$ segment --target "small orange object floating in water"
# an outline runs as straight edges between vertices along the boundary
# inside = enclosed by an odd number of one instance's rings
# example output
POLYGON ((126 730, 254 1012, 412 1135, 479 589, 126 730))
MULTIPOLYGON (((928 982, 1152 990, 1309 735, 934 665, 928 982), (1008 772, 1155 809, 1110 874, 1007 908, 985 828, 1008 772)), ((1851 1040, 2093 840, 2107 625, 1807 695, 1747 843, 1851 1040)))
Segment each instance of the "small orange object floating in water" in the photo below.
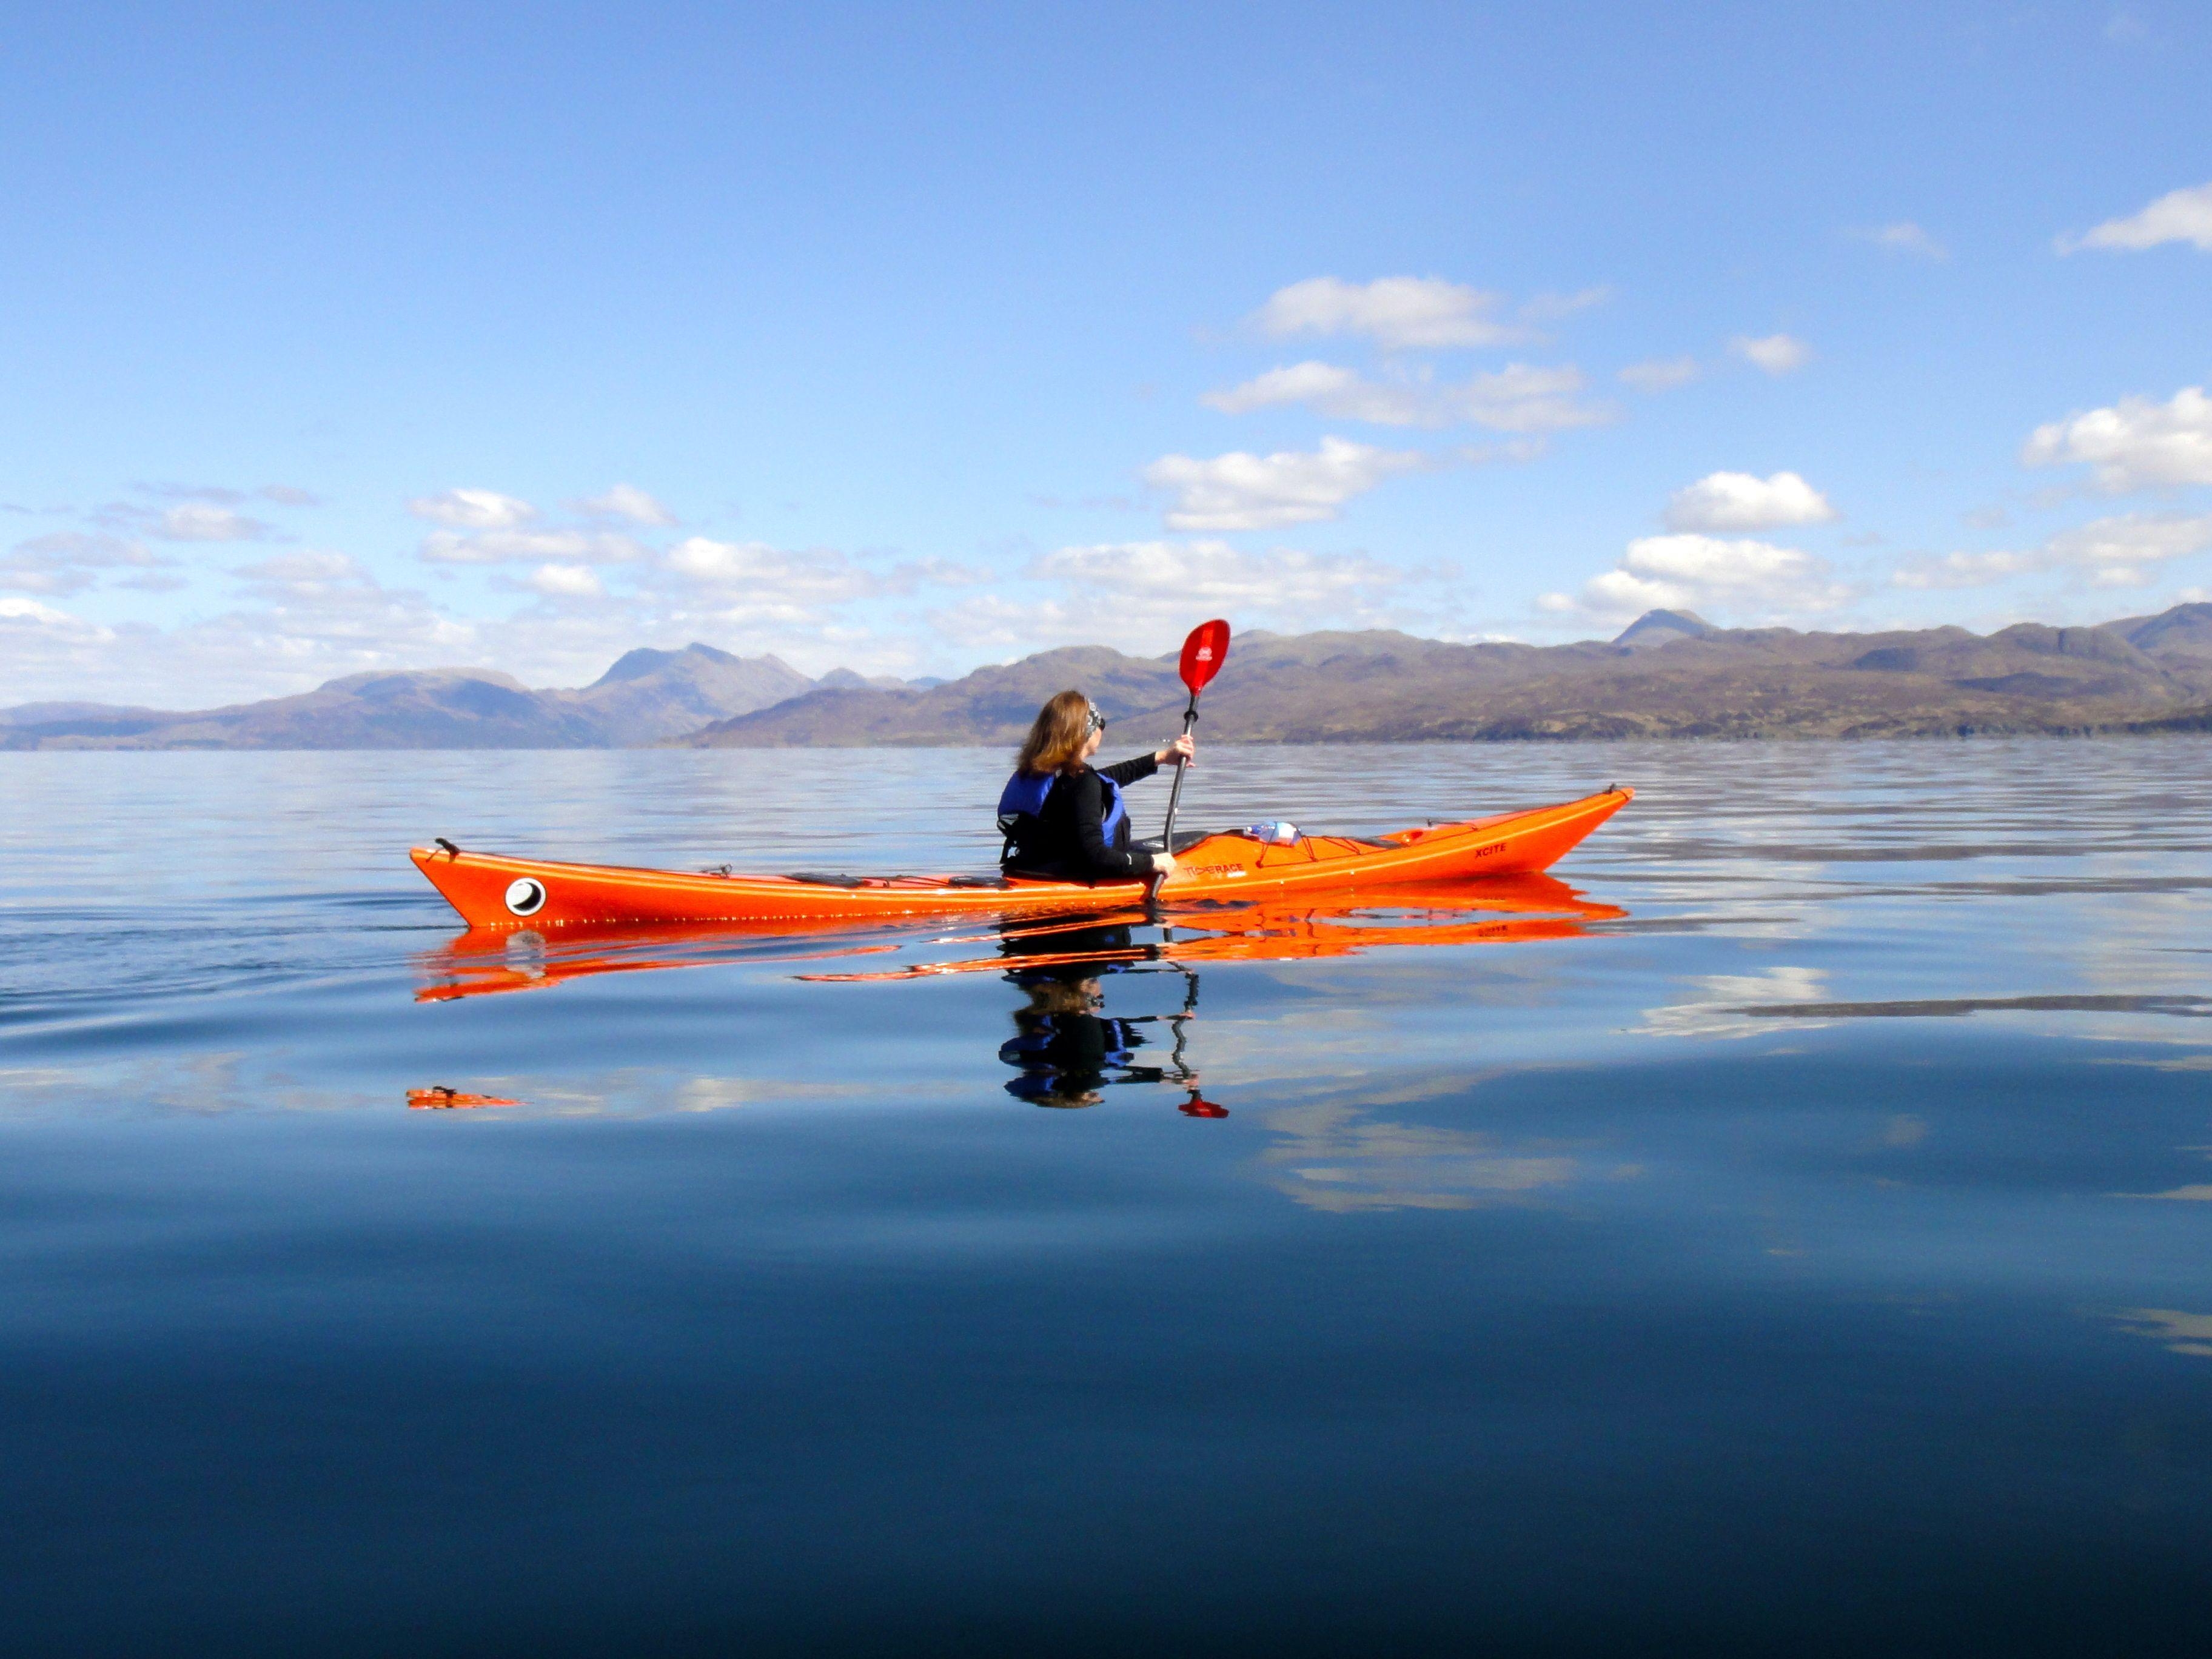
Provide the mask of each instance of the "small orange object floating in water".
POLYGON ((521 1103, 515 1099, 459 1091, 444 1085, 427 1088, 409 1090, 407 1098, 409 1109, 448 1109, 516 1106, 521 1103))

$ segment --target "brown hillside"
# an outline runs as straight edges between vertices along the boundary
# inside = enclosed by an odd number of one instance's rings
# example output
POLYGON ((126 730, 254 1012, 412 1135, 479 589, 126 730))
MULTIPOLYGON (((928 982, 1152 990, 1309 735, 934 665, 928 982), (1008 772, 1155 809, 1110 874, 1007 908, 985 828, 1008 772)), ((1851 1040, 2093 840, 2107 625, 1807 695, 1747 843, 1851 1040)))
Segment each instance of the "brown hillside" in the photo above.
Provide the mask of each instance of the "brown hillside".
MULTIPOLYGON (((1389 632, 1238 635, 1228 669, 1206 695, 1202 732, 1216 740, 1256 742, 1559 739, 1617 737, 1806 738, 2114 730, 2189 719, 2212 699, 2212 605, 2199 605, 2092 629, 2021 624, 1984 638, 1956 628, 1867 635, 1711 629, 1693 617, 1644 620, 1614 642, 1539 647, 1514 644, 1452 644, 1389 632)), ((1096 647, 1046 653, 925 690, 818 690, 708 726, 684 741, 702 746, 833 746, 1014 743, 1044 697, 1067 685, 1083 688, 1139 743, 1172 731, 1183 699, 1171 658, 1139 659, 1096 647)))

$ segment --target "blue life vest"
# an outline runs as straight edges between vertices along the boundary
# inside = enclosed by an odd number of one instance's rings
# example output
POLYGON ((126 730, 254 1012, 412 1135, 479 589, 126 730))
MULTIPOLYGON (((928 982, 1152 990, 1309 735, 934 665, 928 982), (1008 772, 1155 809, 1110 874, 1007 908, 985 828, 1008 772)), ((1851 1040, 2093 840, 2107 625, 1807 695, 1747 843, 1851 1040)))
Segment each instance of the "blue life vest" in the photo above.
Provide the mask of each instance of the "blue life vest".
POLYGON ((1040 816, 1045 799, 1057 778, 1054 774, 1034 774, 1018 769, 1011 777, 1002 792, 997 810, 1001 830, 1008 829, 1008 820, 1021 816, 1040 816))
MULTIPOLYGON (((1018 844, 1035 837, 1046 798, 1060 778, 1054 774, 1036 775, 1018 769, 1005 786, 998 806, 998 826, 1008 842, 1007 856, 1011 856, 1018 844)), ((1105 843, 1111 848, 1127 815, 1120 785, 1103 773, 1097 775, 1107 800, 1101 827, 1105 843)))
POLYGON ((1054 1046, 1080 1042, 1079 1022, 1090 1021, 1098 1027, 1101 1066, 1122 1069, 1134 1064, 1137 1048, 1147 1041, 1131 1022, 1121 1018, 1086 1015, 1048 1016, 1039 1026, 1025 1030, 1001 1045, 999 1054, 1002 1063, 1024 1070, 1056 1074, 1066 1067, 1055 1062, 1068 1060, 1068 1054, 1054 1055, 1054 1046))

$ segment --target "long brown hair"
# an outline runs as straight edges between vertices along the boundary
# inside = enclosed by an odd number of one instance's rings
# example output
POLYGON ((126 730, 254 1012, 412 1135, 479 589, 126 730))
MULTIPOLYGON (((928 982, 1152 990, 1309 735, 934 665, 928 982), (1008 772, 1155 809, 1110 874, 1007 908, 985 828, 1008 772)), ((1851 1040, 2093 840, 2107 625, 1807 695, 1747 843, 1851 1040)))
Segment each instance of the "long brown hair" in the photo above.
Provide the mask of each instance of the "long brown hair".
POLYGON ((1017 759, 1018 769, 1036 775, 1052 774, 1069 775, 1080 769, 1082 750, 1090 735, 1091 703, 1084 693, 1070 688, 1055 695, 1042 706, 1020 749, 1017 759))

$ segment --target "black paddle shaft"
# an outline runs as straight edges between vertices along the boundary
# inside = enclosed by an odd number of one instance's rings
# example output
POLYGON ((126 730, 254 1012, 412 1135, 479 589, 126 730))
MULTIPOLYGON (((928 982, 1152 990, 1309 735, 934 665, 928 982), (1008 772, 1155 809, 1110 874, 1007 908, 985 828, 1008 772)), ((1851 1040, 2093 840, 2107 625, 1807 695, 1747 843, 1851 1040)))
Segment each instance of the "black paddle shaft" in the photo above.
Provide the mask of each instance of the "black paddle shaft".
MULTIPOLYGON (((1163 836, 1163 848, 1172 856, 1174 850, 1172 842, 1173 829, 1187 769, 1187 761, 1178 755, 1163 836)), ((1182 735, 1189 736, 1197 717, 1197 691, 1192 690, 1183 720, 1182 735)))

